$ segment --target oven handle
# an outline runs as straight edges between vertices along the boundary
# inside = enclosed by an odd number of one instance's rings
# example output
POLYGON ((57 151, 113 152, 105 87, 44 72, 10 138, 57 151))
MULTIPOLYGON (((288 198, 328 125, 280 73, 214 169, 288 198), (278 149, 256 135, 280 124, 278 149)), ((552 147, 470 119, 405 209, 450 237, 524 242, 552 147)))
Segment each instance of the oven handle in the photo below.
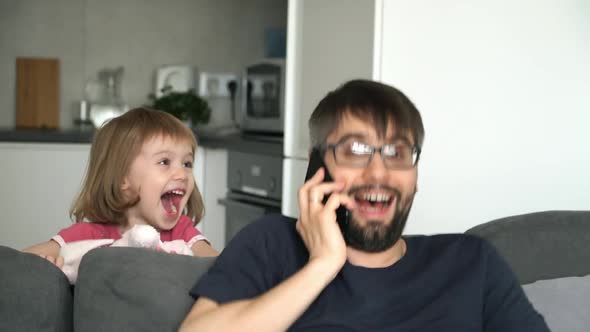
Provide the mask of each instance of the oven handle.
POLYGON ((264 207, 273 207, 281 209, 281 204, 280 200, 276 200, 272 198, 255 196, 254 195, 246 194, 238 192, 228 192, 224 199, 229 200, 236 202, 264 207))
POLYGON ((266 207, 254 204, 247 203, 231 199, 227 199, 226 198, 222 199, 219 199, 218 202, 222 205, 229 207, 233 206, 251 210, 251 211, 260 212, 264 213, 270 207, 266 207))

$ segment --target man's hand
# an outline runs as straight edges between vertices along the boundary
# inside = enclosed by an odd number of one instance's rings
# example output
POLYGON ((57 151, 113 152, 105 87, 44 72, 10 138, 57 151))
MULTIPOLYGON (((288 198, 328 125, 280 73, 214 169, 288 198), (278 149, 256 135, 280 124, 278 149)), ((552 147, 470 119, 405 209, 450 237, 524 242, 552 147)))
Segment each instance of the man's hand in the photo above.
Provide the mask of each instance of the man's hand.
POLYGON ((320 168, 313 177, 302 186, 298 192, 298 196, 300 211, 300 217, 297 223, 296 228, 303 240, 310 254, 310 262, 315 260, 320 261, 333 269, 334 275, 339 271, 346 261, 346 245, 338 224, 336 220, 336 210, 340 205, 344 205, 350 210, 354 208, 355 204, 353 199, 346 195, 340 192, 344 187, 345 183, 335 182, 323 182, 325 169, 320 168), (326 195, 331 195, 324 206, 322 202, 326 195))

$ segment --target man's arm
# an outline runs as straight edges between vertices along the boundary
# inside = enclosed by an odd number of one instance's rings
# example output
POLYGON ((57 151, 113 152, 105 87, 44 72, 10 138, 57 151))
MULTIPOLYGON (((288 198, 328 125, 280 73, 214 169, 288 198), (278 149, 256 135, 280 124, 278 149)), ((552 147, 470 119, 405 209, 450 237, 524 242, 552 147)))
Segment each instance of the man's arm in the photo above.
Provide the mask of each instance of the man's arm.
POLYGON ((199 298, 178 331, 184 332, 193 331, 286 331, 296 319, 300 317, 317 296, 336 275, 340 269, 341 265, 319 260, 309 261, 305 267, 269 291, 253 299, 235 301, 220 305, 216 302, 207 298, 199 298))
POLYGON ((484 252, 486 252, 487 270, 484 310, 484 332, 518 332, 522 331, 539 332, 550 332, 550 331, 543 318, 534 308, 526 296, 514 273, 509 266, 491 244, 484 240, 483 244, 484 252))
POLYGON ((285 331, 298 319, 321 292, 336 276, 346 261, 346 246, 337 222, 335 212, 338 206, 345 204, 350 208, 354 206, 352 199, 345 195, 332 194, 324 206, 320 199, 326 194, 342 189, 343 184, 333 183, 322 183, 324 170, 320 170, 316 175, 303 185, 299 191, 298 197, 301 216, 295 226, 309 253, 309 260, 303 268, 268 291, 254 298, 220 304, 208 298, 199 298, 181 326, 180 331, 285 331), (310 197, 317 197, 321 197, 310 202, 310 197))

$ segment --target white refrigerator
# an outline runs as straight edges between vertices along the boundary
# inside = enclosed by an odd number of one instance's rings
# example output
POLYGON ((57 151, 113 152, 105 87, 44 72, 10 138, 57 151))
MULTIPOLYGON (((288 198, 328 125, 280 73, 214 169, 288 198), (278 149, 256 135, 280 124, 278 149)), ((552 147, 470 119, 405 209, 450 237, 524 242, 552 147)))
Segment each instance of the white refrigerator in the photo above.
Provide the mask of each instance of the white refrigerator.
POLYGON ((290 0, 288 7, 288 23, 284 139, 282 214, 297 218, 299 213, 297 199, 297 190, 303 184, 308 162, 309 142, 308 119, 318 102, 329 92, 345 81, 356 78, 373 78, 373 69, 375 13, 375 1, 339 0, 290 0))

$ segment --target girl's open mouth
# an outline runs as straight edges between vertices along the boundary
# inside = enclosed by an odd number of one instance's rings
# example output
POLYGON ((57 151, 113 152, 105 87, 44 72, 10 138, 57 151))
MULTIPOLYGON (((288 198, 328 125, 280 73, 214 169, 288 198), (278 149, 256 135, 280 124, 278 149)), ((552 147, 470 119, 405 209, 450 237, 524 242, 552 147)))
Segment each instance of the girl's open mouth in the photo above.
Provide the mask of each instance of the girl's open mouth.
POLYGON ((181 209, 180 208, 181 201, 185 194, 185 190, 174 189, 176 190, 171 190, 164 193, 161 197, 162 206, 168 215, 172 216, 176 216, 181 209))

